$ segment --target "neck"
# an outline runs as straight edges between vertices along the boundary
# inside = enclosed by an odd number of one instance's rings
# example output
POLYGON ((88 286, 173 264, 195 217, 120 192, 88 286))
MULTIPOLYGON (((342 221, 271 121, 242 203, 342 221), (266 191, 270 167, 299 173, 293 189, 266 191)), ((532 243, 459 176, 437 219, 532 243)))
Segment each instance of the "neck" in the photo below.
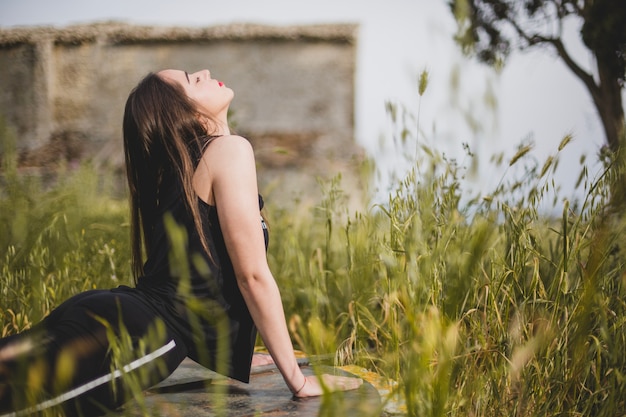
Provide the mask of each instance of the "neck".
POLYGON ((222 136, 230 135, 230 130, 227 122, 223 122, 222 124, 221 122, 215 132, 215 134, 222 136))
POLYGON ((215 120, 217 122, 216 131, 215 133, 223 136, 228 135, 230 135, 230 130, 228 122, 228 109, 226 108, 218 114, 215 120))

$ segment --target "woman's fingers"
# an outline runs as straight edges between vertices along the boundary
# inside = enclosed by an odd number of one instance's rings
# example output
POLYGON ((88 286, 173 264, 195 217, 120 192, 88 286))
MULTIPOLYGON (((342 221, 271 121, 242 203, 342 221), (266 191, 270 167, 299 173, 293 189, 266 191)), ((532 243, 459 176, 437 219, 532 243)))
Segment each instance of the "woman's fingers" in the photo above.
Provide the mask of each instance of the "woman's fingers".
POLYGON ((337 391, 339 390, 344 391, 356 389, 360 387, 363 383, 362 379, 353 377, 337 376, 333 375, 325 374, 322 377, 326 386, 332 391, 337 391))

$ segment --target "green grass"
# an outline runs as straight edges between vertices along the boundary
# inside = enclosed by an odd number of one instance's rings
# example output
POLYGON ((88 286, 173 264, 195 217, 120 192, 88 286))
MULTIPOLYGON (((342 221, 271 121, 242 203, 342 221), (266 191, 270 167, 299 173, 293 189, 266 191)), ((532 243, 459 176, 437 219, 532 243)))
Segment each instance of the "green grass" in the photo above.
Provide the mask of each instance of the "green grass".
MULTIPOLYGON (((569 135, 542 165, 535 162, 527 145, 507 161, 510 171, 492 193, 476 197, 462 194, 464 170, 428 146, 418 146, 410 172, 396 184, 387 201, 363 213, 350 213, 341 202, 341 186, 329 182, 325 200, 311 214, 293 215, 272 208, 274 248, 269 257, 281 287, 294 337, 306 351, 321 354, 334 351, 337 363, 354 363, 398 381, 397 389, 404 402, 407 416, 542 416, 561 415, 584 416, 610 416, 626 414, 626 328, 625 311, 626 257, 622 240, 625 225, 622 206, 611 195, 621 177, 620 164, 606 160, 606 169, 593 180, 581 160, 579 186, 586 198, 573 202, 553 197, 560 194, 552 179, 562 149, 571 141, 569 135), (541 205, 557 209, 561 215, 542 214, 541 205)), ((400 128, 398 144, 408 144, 406 130, 400 128)))
MULTIPOLYGON (((511 168, 494 192, 479 196, 464 195, 463 168, 421 142, 410 157, 412 169, 395 183, 386 203, 353 213, 346 206, 339 178, 323 184, 325 198, 314 208, 286 209, 270 199, 266 211, 271 229, 269 263, 280 286, 292 336, 297 346, 312 355, 334 354, 336 364, 357 364, 397 382, 397 398, 402 398, 406 416, 626 416, 626 258, 623 241, 625 218, 611 196, 622 170, 607 159, 605 171, 592 179, 582 163, 579 185, 586 197, 580 203, 557 199, 552 177, 560 149, 543 164, 534 164, 527 147, 506 159, 511 168), (542 213, 540 206, 549 201, 561 214, 553 217, 542 213)), ((53 185, 44 185, 33 176, 19 175, 6 161, 0 197, 0 297, 0 324, 3 336, 26 329, 66 298, 82 290, 130 284, 127 202, 114 197, 102 176, 88 166, 62 172, 53 185)), ((406 133, 399 129, 404 144, 406 133)))
POLYGON ((44 188, 35 176, 7 176, 0 192, 0 224, 3 232, 0 236, 0 291, 3 301, 0 308, 1 335, 10 334, 28 327, 48 313, 52 308, 68 297, 81 291, 99 287, 108 287, 130 283, 127 202, 111 198, 103 189, 94 170, 84 167, 74 172, 67 172, 63 178, 51 188, 44 188))

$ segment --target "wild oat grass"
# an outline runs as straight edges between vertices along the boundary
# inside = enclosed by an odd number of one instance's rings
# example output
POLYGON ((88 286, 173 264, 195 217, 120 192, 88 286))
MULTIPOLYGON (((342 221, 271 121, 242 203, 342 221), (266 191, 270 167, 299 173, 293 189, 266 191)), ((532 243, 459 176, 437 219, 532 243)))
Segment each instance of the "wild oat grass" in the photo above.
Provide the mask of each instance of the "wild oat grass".
MULTIPOLYGON (((500 159, 513 167, 492 192, 474 196, 464 195, 463 168, 423 142, 409 152, 412 168, 396 182, 386 201, 361 212, 349 212, 339 178, 323 184, 325 198, 311 210, 288 210, 269 198, 266 213, 271 225, 270 264, 280 286, 292 336, 298 347, 313 355, 334 355, 336 364, 356 364, 397 382, 395 396, 402 399, 406 416, 618 416, 626 414, 626 278, 623 206, 615 202, 613 193, 624 169, 616 162, 606 158, 604 171, 593 177, 582 163, 579 185, 586 197, 579 202, 553 198, 558 192, 551 179, 562 148, 570 141, 567 136, 555 154, 542 163, 534 163, 525 144, 516 155, 500 159), (548 202, 559 214, 546 214, 539 208, 548 202)), ((6 162, 0 199, 1 296, 0 321, 3 336, 28 328, 68 296, 90 288, 104 288, 131 283, 126 202, 112 197, 95 171, 87 166, 64 172, 52 186, 45 186, 33 177, 20 175, 6 162)), ((400 125, 398 136, 407 144, 407 131, 400 125)))
POLYGON ((0 180, 0 293, 2 300, 0 307, 0 334, 4 336, 27 328, 47 314, 52 308, 73 294, 98 287, 109 287, 130 283, 127 201, 113 198, 110 183, 88 165, 71 170, 61 168, 55 175, 54 185, 45 185, 39 175, 19 174, 12 164, 5 162, 0 180))
MULTIPOLYGON (((292 217, 271 207, 273 247, 269 257, 280 284, 295 340, 308 352, 319 354, 336 352, 336 363, 355 363, 397 381, 397 394, 403 399, 407 416, 547 416, 552 415, 605 416, 626 415, 626 329, 625 308, 626 260, 623 243, 624 207, 611 191, 619 188, 623 170, 620 160, 605 159, 605 169, 593 179, 582 161, 578 186, 586 197, 572 202, 561 198, 552 178, 561 152, 572 138, 567 135, 553 155, 541 164, 531 158, 531 145, 524 144, 505 162, 511 167, 523 167, 515 177, 513 168, 490 194, 463 198, 461 167, 432 148, 420 144, 408 175, 397 182, 387 201, 363 213, 349 213, 341 201, 341 187, 337 180, 328 183, 327 198, 307 216, 292 217), (553 207, 546 215, 545 206, 553 207)), ((398 130, 399 143, 410 143, 404 124, 398 130)), ((396 120, 403 119, 394 108, 396 120)))

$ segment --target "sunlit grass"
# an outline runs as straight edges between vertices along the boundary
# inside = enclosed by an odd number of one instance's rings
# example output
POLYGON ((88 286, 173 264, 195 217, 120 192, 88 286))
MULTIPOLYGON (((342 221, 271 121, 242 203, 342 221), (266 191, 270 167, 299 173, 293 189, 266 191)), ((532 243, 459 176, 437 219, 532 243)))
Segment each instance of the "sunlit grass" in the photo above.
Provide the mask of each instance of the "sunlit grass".
MULTIPOLYGON (((585 198, 577 202, 553 196, 560 194, 552 179, 561 152, 571 139, 568 135, 546 161, 535 162, 530 145, 522 145, 515 154, 501 160, 511 168, 495 189, 481 196, 463 196, 462 168, 433 149, 420 144, 411 168, 390 193, 388 201, 363 212, 350 213, 340 198, 341 185, 334 181, 327 184, 326 199, 305 216, 270 208, 274 249, 269 258, 279 280, 294 337, 304 350, 316 354, 335 352, 336 364, 355 364, 397 382, 394 400, 402 402, 404 412, 409 416, 478 415, 623 415, 626 393, 624 350, 626 346, 624 287, 626 283, 625 255, 623 245, 624 217, 611 192, 621 177, 620 161, 605 160, 605 170, 592 177, 582 159, 578 186, 585 198)), ((400 125, 397 143, 408 144, 410 134, 400 125)))
POLYGON ((73 294, 93 288, 111 287, 132 282, 130 277, 127 208, 125 201, 112 198, 103 187, 96 172, 88 167, 82 167, 76 171, 67 173, 51 188, 44 187, 35 177, 6 175, 0 194, 0 222, 2 229, 0 236, 0 291, 3 301, 0 307, 1 334, 6 335, 25 329, 42 318, 55 306, 73 294))

